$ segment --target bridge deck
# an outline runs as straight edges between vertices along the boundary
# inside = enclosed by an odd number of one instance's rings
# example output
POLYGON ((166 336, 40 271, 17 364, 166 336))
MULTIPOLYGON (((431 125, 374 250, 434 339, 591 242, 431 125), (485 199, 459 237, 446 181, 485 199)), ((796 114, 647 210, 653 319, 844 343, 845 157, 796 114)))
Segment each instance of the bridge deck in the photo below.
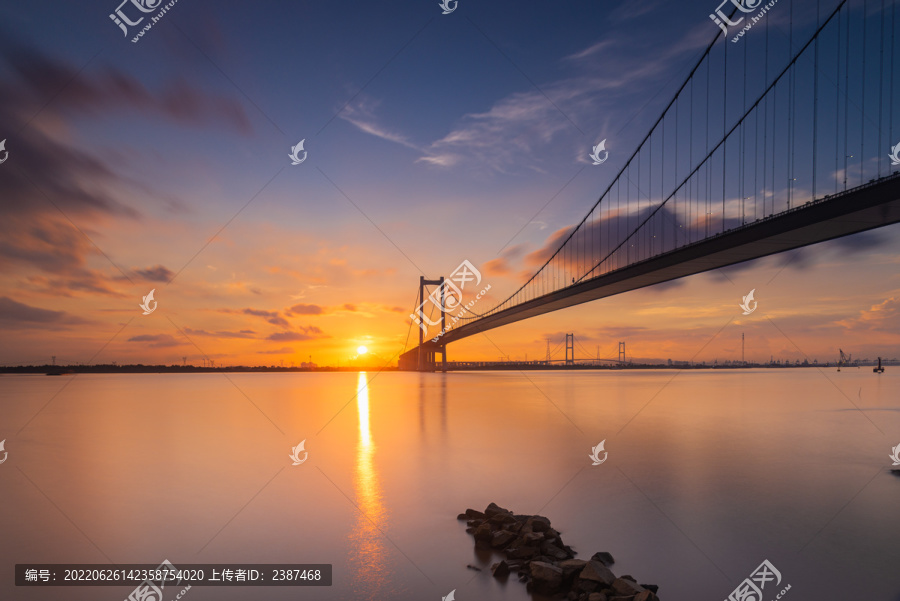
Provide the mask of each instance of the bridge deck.
MULTIPOLYGON (((545 295, 457 327, 444 335, 440 342, 447 344, 478 333, 525 319, 602 298, 845 236, 900 222, 900 173, 839 194, 824 198, 703 240, 545 295)), ((434 344, 426 341, 426 349, 434 344)))

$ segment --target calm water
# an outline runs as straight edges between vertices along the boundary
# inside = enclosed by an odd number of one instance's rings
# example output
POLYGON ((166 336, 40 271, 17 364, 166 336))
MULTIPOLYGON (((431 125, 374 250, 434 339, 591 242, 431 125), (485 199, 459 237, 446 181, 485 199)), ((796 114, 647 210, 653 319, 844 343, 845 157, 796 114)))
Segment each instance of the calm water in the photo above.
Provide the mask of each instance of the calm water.
POLYGON ((785 600, 841 599, 900 600, 900 477, 891 474, 888 454, 900 441, 900 368, 878 376, 866 369, 721 372, 648 371, 587 373, 315 374, 0 376, 0 435, 10 456, 0 469, 0 599, 122 600, 130 588, 15 589, 12 574, 16 562, 145 563, 333 563, 335 585, 329 588, 192 588, 183 599, 435 600, 455 589, 458 601, 529 600, 518 581, 501 584, 465 564, 489 566, 495 559, 478 555, 457 514, 468 507, 482 509, 492 500, 517 512, 545 514, 582 558, 603 549, 616 556, 615 572, 659 585, 662 601, 722 600, 766 558, 792 587, 785 600), (290 449, 304 439, 310 457, 303 465, 291 467, 290 449), (588 457, 591 447, 605 439, 608 461, 593 468, 588 457))

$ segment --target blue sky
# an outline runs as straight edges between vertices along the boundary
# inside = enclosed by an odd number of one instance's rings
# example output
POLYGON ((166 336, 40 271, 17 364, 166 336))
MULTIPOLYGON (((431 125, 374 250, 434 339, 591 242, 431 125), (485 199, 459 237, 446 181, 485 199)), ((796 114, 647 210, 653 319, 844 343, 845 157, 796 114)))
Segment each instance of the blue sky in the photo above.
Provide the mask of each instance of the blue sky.
MULTIPOLYGON (((496 294, 515 289, 531 266, 524 260, 557 232, 579 220, 617 173, 718 29, 707 16, 717 7, 704 0, 685 2, 460 2, 453 13, 443 16, 437 2, 353 3, 221 3, 181 0, 135 44, 108 19, 117 2, 0 3, 0 85, 10 93, 0 104, 0 121, 12 160, 0 173, 8 239, 0 274, 9 313, 5 326, 22 344, 1 362, 42 360, 55 344, 71 360, 86 361, 126 323, 128 329, 96 360, 165 361, 205 354, 226 362, 294 361, 315 351, 325 362, 350 361, 357 344, 368 344, 387 359, 402 346, 419 270, 434 278, 468 259, 490 274, 505 246, 504 264, 492 272, 496 294), (168 316, 129 322, 136 302, 153 287, 168 316), (586 156, 599 140, 606 139, 610 161, 593 167, 586 156), (291 167, 286 154, 302 138, 310 159, 291 167), (176 327, 195 331, 206 344, 186 341, 176 327)), ((510 346, 543 348, 543 340, 579 326, 590 346, 614 344, 595 303, 501 330, 510 346)), ((721 290, 714 276, 696 276, 665 296, 665 308, 703 302, 721 292, 723 307, 749 290, 721 290)), ((822 312, 821 325, 852 318, 893 297, 898 282, 891 279, 862 298, 835 300, 836 314, 822 312)), ((793 24, 799 38, 815 24, 815 2, 781 2, 767 18, 772 29, 793 24)), ((662 294, 647 290, 603 306, 634 333, 648 326, 632 308, 636 302, 653 314, 662 294)), ((895 227, 872 239, 885 263, 896 263, 895 227)), ((492 344, 471 341, 458 352, 494 357, 492 344)), ((659 358, 664 341, 647 338, 647 357, 659 358)), ((691 324, 700 340, 715 328, 710 324, 691 324)), ((806 266, 832 261, 824 247, 806 266)), ((897 343, 883 340, 871 352, 888 352, 897 343)), ((759 269, 779 269, 777 261, 762 262, 759 269)), ((764 346, 758 360, 781 347, 764 346)), ((787 41, 773 34, 773 50, 787 41)), ((757 55, 748 68, 764 68, 757 55)))

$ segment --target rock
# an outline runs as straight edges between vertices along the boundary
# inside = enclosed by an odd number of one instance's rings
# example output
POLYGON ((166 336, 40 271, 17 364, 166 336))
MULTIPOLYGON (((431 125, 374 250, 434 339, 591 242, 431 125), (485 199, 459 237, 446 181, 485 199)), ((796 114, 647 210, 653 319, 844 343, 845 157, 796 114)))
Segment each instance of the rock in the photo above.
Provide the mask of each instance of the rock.
POLYGON ((604 565, 600 562, 595 560, 590 560, 585 566, 577 578, 584 580, 592 581, 603 584, 604 586, 609 587, 617 580, 614 574, 604 565))
POLYGON ((509 566, 505 560, 491 565, 492 574, 496 579, 505 578, 509 575, 510 571, 509 566))
POLYGON ((525 527, 533 532, 543 532, 550 529, 551 523, 549 519, 545 517, 534 515, 536 516, 531 516, 526 520, 525 527))
POLYGON ((573 582, 572 586, 574 590, 580 593, 580 598, 586 598, 591 593, 601 591, 605 585, 596 581, 588 580, 584 580, 576 577, 573 582))
POLYGON ((618 595, 625 597, 632 597, 644 591, 644 589, 631 580, 621 578, 617 578, 612 584, 613 591, 618 595))
MULTIPOLYGON (((549 519, 543 516, 516 514, 491 502, 483 513, 470 509, 456 517, 467 522, 466 531, 474 536, 477 556, 484 562, 492 553, 491 548, 504 552, 507 559, 491 565, 491 571, 494 578, 505 581, 510 573, 517 572, 519 581, 525 583, 528 593, 551 596, 557 601, 659 601, 657 585, 638 584, 635 578, 629 575, 618 577, 608 568, 616 562, 609 552, 597 552, 589 560, 575 559, 575 551, 563 542, 560 532, 553 528, 549 519)), ((479 567, 468 565, 469 569, 481 571, 479 567)))
POLYGON ((522 538, 526 546, 539 546, 544 539, 543 534, 534 532, 530 532, 525 534, 522 538))
POLYGON ((557 561, 565 560, 570 558, 567 552, 560 548, 546 541, 540 547, 542 554, 550 557, 557 561))
POLYGON ((512 522, 511 522, 504 525, 504 529, 505 529, 516 534, 519 534, 524 524, 525 523, 517 520, 512 522))
POLYGON ((506 550, 507 557, 511 559, 529 559, 533 557, 538 553, 538 549, 534 547, 511 547, 506 550))
POLYGON ((503 530, 501 530, 493 533, 491 541, 491 547, 499 549, 502 549, 508 546, 512 541, 516 539, 516 535, 510 532, 503 530))
POLYGON ((563 573, 560 568, 549 563, 534 561, 530 565, 530 574, 536 591, 543 594, 552 595, 559 592, 562 584, 562 577, 563 573))
POLYGON ((560 548, 564 548, 565 545, 559 535, 550 535, 549 531, 542 533, 544 536, 544 540, 560 548))
POLYGON ((515 518, 511 514, 503 513, 498 513, 490 518, 491 523, 503 526, 516 523, 515 518))
POLYGON ((504 508, 498 506, 494 503, 490 503, 488 507, 485 509, 484 514, 485 517, 490 518, 498 514, 510 514, 513 513, 504 508))
POLYGON ((493 533, 488 523, 483 523, 475 529, 473 535, 477 544, 478 542, 485 543, 490 543, 493 537, 493 533))
POLYGON ((564 577, 569 574, 578 574, 584 567, 587 563, 587 561, 578 559, 568 559, 558 563, 558 565, 563 571, 564 577))

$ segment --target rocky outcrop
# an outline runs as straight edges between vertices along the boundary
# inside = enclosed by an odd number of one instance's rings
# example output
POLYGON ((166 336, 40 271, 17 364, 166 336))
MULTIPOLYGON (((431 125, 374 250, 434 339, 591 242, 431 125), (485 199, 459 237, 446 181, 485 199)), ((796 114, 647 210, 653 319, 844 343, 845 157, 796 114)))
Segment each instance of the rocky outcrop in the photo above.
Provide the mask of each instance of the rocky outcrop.
POLYGON ((471 508, 457 517, 467 522, 467 532, 473 535, 476 547, 504 554, 507 559, 491 566, 494 578, 505 579, 513 572, 517 573, 519 580, 526 583, 528 590, 570 601, 659 601, 657 585, 638 584, 630 575, 616 576, 610 568, 614 563, 613 556, 607 552, 597 552, 588 560, 576 559, 574 551, 564 543, 559 532, 554 529, 549 518, 537 515, 519 515, 492 502, 482 513, 471 508))

